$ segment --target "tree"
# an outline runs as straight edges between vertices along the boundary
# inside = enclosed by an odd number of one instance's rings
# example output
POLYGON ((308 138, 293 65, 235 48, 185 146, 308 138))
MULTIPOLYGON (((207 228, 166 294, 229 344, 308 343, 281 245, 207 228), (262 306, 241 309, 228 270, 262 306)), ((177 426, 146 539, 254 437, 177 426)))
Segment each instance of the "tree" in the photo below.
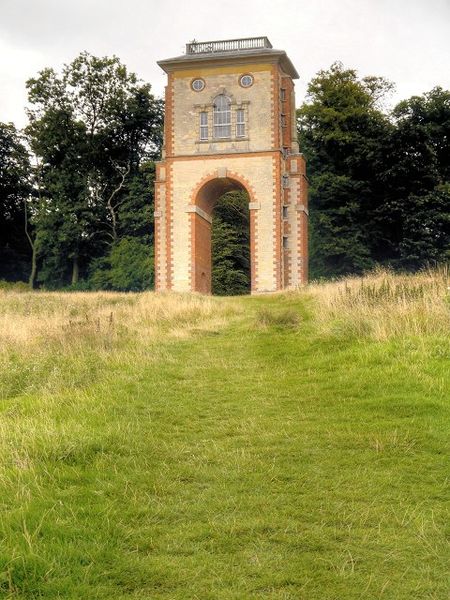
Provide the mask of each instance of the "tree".
POLYGON ((334 63, 329 70, 319 72, 308 86, 307 102, 298 110, 300 145, 307 158, 310 178, 311 247, 310 257, 312 277, 325 277, 361 272, 374 264, 372 249, 382 233, 374 228, 372 213, 382 201, 382 191, 378 182, 383 153, 384 141, 392 126, 381 110, 383 100, 393 85, 379 77, 358 78, 356 71, 344 68, 341 63, 334 63))
POLYGON ((345 175, 338 175, 332 172, 325 172, 313 178, 314 184, 312 197, 313 203, 310 247, 312 262, 313 276, 337 276, 349 273, 361 273, 373 266, 363 208, 361 204, 362 199, 369 200, 371 192, 366 182, 356 181, 345 175))
POLYGON ((450 262, 450 183, 437 187, 422 196, 409 195, 410 209, 405 215, 403 233, 399 248, 402 266, 413 270, 431 263, 450 262))
POLYGON ((154 186, 155 167, 152 161, 141 163, 139 171, 129 182, 121 204, 118 208, 118 233, 119 241, 109 247, 105 255, 93 261, 90 267, 89 286, 95 289, 110 289, 120 291, 138 291, 154 287, 153 240, 153 196, 149 194, 149 190, 153 190, 154 186))
MULTIPOLYGON (((402 138, 407 140, 408 145, 404 150, 412 160, 423 157, 417 154, 417 143, 423 152, 425 151, 424 145, 427 145, 430 158, 429 162, 432 166, 433 176, 437 176, 438 183, 441 184, 450 180, 450 91, 437 87, 421 96, 414 96, 399 103, 392 112, 402 138)), ((424 173, 424 165, 416 162, 411 172, 419 167, 421 172, 424 173)))
POLYGON ((95 204, 89 202, 89 192, 87 185, 88 156, 84 125, 75 120, 70 109, 51 106, 38 120, 33 118, 27 130, 31 141, 31 147, 39 159, 39 165, 36 171, 42 202, 41 209, 33 214, 33 221, 40 248, 44 250, 39 277, 41 282, 51 287, 59 285, 65 280, 70 268, 72 284, 78 280, 80 258, 89 252, 89 242, 95 233, 95 204))
POLYGON ((448 259, 448 221, 450 217, 450 204, 447 199, 450 182, 450 92, 437 87, 429 93, 400 102, 394 109, 392 114, 395 125, 385 143, 385 167, 381 176, 384 192, 384 201, 373 218, 381 224, 385 233, 384 254, 394 266, 411 269, 417 269, 432 261, 437 262, 448 259))
POLYGON ((47 250, 41 264, 40 281, 47 285, 60 285, 68 280, 77 285, 80 269, 86 275, 90 260, 107 255, 122 235, 128 235, 121 223, 121 217, 127 213, 126 207, 140 205, 138 212, 147 216, 146 228, 150 231, 151 223, 148 212, 142 205, 151 205, 152 189, 142 195, 143 163, 158 156, 162 139, 162 102, 152 96, 149 85, 143 83, 115 57, 99 58, 82 52, 71 64, 65 66, 60 77, 53 69, 44 69, 38 77, 27 82, 32 108, 29 112, 30 124, 27 130, 32 148, 41 161, 41 187, 45 200, 45 207, 35 224, 47 250))
POLYGON ((30 176, 30 162, 28 152, 21 136, 13 124, 0 123, 0 265, 0 279, 6 279, 14 281, 24 279, 27 273, 30 250, 25 232, 24 211, 24 205, 31 191, 30 176))

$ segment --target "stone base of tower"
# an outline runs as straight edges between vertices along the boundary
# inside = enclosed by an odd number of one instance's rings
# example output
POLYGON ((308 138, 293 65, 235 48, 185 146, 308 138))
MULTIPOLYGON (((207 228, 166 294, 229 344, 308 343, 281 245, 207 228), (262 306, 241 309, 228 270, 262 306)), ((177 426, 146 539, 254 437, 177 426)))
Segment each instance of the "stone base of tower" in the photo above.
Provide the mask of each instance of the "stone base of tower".
POLYGON ((305 283, 308 275, 307 223, 308 219, 307 184, 303 155, 291 154, 285 159, 280 151, 269 151, 211 156, 197 156, 170 158, 157 164, 155 195, 155 287, 157 291, 169 290, 211 293, 211 225, 214 206, 221 195, 234 189, 245 189, 249 196, 250 224, 251 293, 267 293, 296 287, 305 283))

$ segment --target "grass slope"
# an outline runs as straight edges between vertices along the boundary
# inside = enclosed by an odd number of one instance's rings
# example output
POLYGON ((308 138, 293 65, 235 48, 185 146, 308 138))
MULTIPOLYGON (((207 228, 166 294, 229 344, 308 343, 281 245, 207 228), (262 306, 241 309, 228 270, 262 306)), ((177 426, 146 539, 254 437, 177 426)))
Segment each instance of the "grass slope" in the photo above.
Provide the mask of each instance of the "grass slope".
POLYGON ((440 276, 400 281, 387 274, 342 285, 312 287, 307 293, 235 299, 113 294, 2 294, 1 336, 0 467, 0 597, 10 599, 282 599, 335 600, 366 598, 445 600, 448 596, 447 495, 450 379, 449 374, 448 305, 440 276), (385 304, 383 328, 377 321, 385 304), (402 314, 407 325, 397 330, 402 314))

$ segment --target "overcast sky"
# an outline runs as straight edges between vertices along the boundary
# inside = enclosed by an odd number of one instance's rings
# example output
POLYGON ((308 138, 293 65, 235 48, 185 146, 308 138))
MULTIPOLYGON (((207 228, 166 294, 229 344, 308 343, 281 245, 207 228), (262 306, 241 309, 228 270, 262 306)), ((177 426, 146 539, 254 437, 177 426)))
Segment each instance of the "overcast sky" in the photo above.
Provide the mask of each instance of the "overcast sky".
POLYGON ((392 102, 429 90, 437 84, 450 90, 450 0, 225 0, 221 2, 196 0, 0 0, 0 122, 14 121, 18 126, 24 126, 26 98, 25 81, 48 65, 58 70, 84 49, 95 55, 117 55, 129 68, 151 84, 156 95, 163 95, 165 77, 155 61, 183 53, 185 43, 193 39, 200 41, 267 35, 275 48, 285 49, 302 77, 297 85, 297 104, 301 103, 309 80, 319 69, 328 68, 336 59, 357 70, 360 75, 381 75, 396 83, 396 90, 392 102))

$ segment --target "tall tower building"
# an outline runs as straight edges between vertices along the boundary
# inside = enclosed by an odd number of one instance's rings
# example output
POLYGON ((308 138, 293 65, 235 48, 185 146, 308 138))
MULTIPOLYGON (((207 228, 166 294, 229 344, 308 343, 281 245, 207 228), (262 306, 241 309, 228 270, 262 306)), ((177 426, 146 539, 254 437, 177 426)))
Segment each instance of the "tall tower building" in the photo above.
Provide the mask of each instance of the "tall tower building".
POLYGON ((163 160, 157 164, 155 203, 155 282, 157 290, 165 290, 211 292, 211 224, 215 203, 224 193, 236 189, 245 189, 249 197, 250 223, 251 293, 270 292, 297 286, 307 281, 307 183, 304 158, 299 152, 297 139, 293 80, 298 78, 298 73, 284 51, 274 49, 266 37, 187 44, 185 55, 159 61, 159 65, 167 74, 163 160))

